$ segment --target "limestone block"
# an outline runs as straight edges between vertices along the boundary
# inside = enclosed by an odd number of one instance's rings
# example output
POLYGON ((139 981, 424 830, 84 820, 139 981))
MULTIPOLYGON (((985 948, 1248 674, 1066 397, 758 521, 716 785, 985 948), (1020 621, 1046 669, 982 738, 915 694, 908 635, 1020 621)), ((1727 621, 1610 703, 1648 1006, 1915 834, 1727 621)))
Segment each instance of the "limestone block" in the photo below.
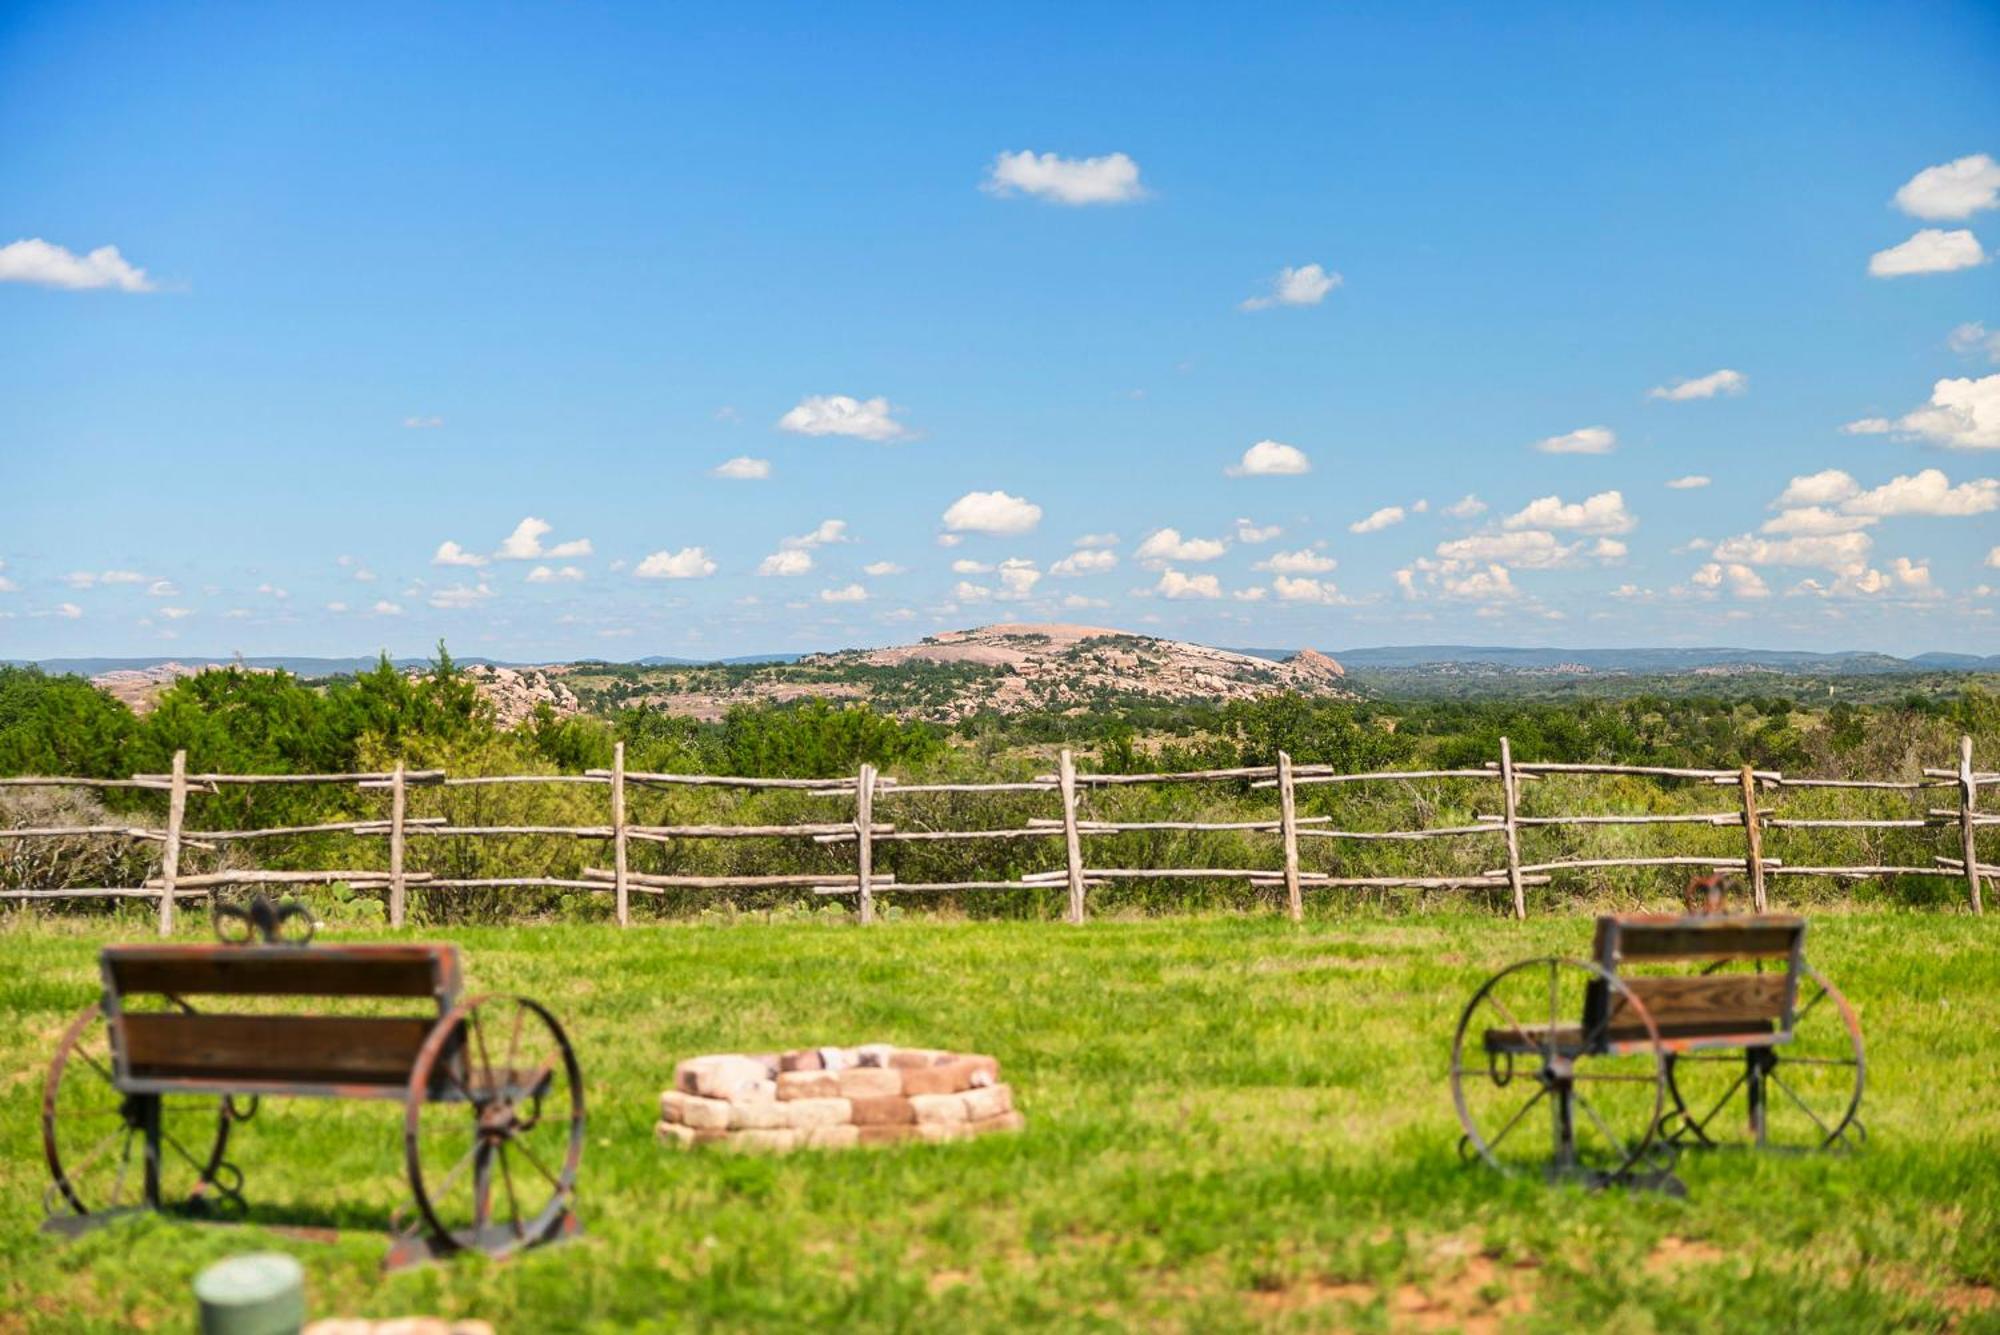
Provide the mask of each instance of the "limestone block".
POLYGON ((772 1152, 785 1152, 797 1147, 799 1140, 795 1129, 749 1129, 732 1132, 725 1142, 732 1148, 749 1151, 772 1152))
POLYGON ((908 1101, 913 1111, 915 1120, 919 1125, 964 1123, 969 1118, 964 1094, 926 1094, 911 1096, 908 1101))
POLYGON ((1005 1114, 1013 1109, 1011 1087, 1005 1084, 997 1084, 982 1088, 971 1089, 958 1096, 964 1105, 967 1119, 977 1121, 1005 1114))
POLYGON ((667 1090, 662 1093, 660 1103, 660 1114, 663 1120, 676 1123, 684 1122, 683 1111, 683 1104, 687 1096, 678 1090, 667 1090))
POLYGON ((918 1128, 913 1124, 903 1125, 865 1125, 856 1127, 857 1143, 861 1145, 874 1145, 906 1141, 915 1138, 918 1128))
POLYGON ((776 1097, 781 1100, 797 1100, 841 1097, 840 1082, 836 1074, 817 1069, 783 1072, 776 1081, 776 1097))
POLYGON ((896 1049, 894 1045, 885 1043, 873 1043, 860 1046, 853 1050, 857 1065, 866 1068, 887 1067, 896 1049))
POLYGON ((729 1106, 728 1126, 732 1131, 786 1129, 793 1127, 792 1112, 793 1104, 774 1100, 733 1101, 729 1106))
POLYGON ((791 1051, 783 1054, 779 1060, 780 1073, 792 1072, 819 1071, 824 1069, 826 1064, 819 1050, 815 1049, 791 1051))
POLYGON ((802 1147, 818 1149, 841 1149, 852 1148, 858 1144, 860 1129, 850 1123, 810 1127, 800 1131, 802 1147))
POLYGON ((850 1099, 852 1121, 859 1126, 905 1125, 915 1123, 915 1113, 910 1101, 899 1096, 850 1099))
POLYGON ((927 1142, 953 1141, 967 1138, 973 1134, 969 1123, 961 1122, 946 1122, 920 1123, 914 1128, 919 1138, 927 1142))
POLYGON ((910 1069, 934 1066, 952 1055, 939 1050, 898 1048, 892 1051, 886 1064, 895 1069, 910 1069))
POLYGON ((688 1096, 684 1096, 680 1102, 681 1118, 682 1123, 697 1130, 707 1129, 720 1130, 729 1127, 731 1105, 725 1100, 688 1096))
POLYGON ((769 1081, 766 1065, 755 1058, 738 1055, 718 1055, 685 1060, 677 1066, 675 1086, 684 1092, 710 1098, 734 1098, 769 1081))
POLYGON ((956 1093, 979 1085, 996 1083, 997 1063, 991 1057, 966 1056, 949 1059, 942 1063, 902 1071, 903 1089, 907 1095, 956 1093))
POLYGON ((852 1106, 850 1100, 834 1097, 830 1098, 796 1099, 779 1105, 789 1111, 793 1127, 803 1130, 852 1122, 852 1106))
POLYGON ((838 1091, 841 1096, 852 1099, 900 1096, 903 1091, 903 1073, 897 1070, 875 1067, 857 1067, 842 1070, 837 1074, 838 1091))
POLYGON ((1016 1132, 1024 1129, 1026 1124, 1024 1116, 1017 1111, 1009 1111, 996 1116, 967 1122, 963 1124, 969 1134, 984 1134, 990 1132, 1016 1132))

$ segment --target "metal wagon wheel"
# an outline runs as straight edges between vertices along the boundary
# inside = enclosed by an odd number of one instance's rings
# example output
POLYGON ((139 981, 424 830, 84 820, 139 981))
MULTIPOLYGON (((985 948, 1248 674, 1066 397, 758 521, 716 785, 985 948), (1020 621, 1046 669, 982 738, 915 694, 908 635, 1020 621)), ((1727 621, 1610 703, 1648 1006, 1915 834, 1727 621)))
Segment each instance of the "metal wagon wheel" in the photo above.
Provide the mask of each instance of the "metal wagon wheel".
MULTIPOLYGON (((238 1211, 242 1205, 240 1173, 223 1159, 233 1121, 240 1119, 226 1099, 199 1095, 130 1095, 115 1087, 112 1036, 98 1002, 81 1011, 62 1036, 46 1077, 41 1110, 43 1149, 53 1179, 45 1195, 45 1209, 53 1219, 67 1213, 84 1216, 140 1207, 238 1211)), ((182 1003, 168 1001, 182 1012, 191 1010, 182 1003)))
POLYGON ((1643 1182, 1669 1187, 1672 1149, 1655 1138, 1666 1095, 1666 1056, 1650 1013, 1622 981, 1591 962, 1551 957, 1522 961, 1489 978, 1474 995, 1461 1017, 1452 1048, 1451 1085, 1463 1132, 1460 1155, 1480 1159, 1504 1173, 1538 1171, 1553 1181, 1574 1181, 1593 1186, 1643 1182), (1550 1131, 1537 1138, 1523 1129, 1537 1110, 1550 1119, 1550 1131), (1593 991, 1601 1000, 1588 1031, 1579 1020, 1593 991))
POLYGON ((472 1249, 500 1257, 549 1239, 574 1224, 570 1210, 586 1129, 580 1069, 563 1029, 544 1007, 526 998, 490 994, 461 1003, 432 1029, 415 1063, 406 1094, 405 1155, 415 1205, 436 1254, 472 1249))
MULTIPOLYGON (((1801 962, 1792 1040, 1783 1045, 1735 1050, 1695 1051, 1677 1054, 1668 1062, 1669 1091, 1673 1101, 1663 1132, 1676 1143, 1706 1147, 1750 1147, 1802 1151, 1860 1147, 1867 1135, 1858 1113, 1865 1089, 1865 1048, 1859 1020, 1847 999, 1811 965, 1801 962)), ((1745 966, 1745 962, 1724 960, 1703 971, 1709 975, 1745 966)), ((1754 960, 1748 966, 1761 973, 1766 963, 1754 960)))

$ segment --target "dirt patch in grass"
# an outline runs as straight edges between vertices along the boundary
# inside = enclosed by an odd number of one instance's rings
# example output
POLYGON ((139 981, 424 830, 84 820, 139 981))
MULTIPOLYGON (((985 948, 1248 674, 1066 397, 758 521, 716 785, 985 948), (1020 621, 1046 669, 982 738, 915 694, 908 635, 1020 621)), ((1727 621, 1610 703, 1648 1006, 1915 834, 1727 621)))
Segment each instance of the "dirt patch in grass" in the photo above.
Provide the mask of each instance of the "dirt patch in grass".
POLYGON ((1726 1259, 1728 1254, 1714 1245, 1698 1240, 1688 1240, 1669 1234, 1658 1242, 1647 1257, 1644 1267, 1648 1274, 1659 1276, 1673 1275, 1692 1268, 1716 1264, 1726 1259))

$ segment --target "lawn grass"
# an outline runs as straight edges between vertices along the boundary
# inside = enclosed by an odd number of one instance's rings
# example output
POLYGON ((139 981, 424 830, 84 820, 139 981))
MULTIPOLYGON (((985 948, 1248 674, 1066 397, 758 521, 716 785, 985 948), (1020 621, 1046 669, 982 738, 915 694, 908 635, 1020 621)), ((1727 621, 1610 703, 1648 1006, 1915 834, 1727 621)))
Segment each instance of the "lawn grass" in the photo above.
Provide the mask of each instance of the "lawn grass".
POLYGON ((1816 917, 1809 953, 1858 1005, 1871 1042, 1867 1149, 1849 1156, 1685 1156, 1688 1199, 1545 1188, 1460 1164, 1446 1078, 1448 1040, 1463 1002, 1488 971, 1523 955, 1585 951, 1588 920, 1334 916, 1296 926, 1266 917, 1207 916, 1063 924, 902 920, 865 930, 834 922, 521 926, 412 933, 461 944, 472 990, 504 989, 544 999, 570 1030, 585 1070, 592 1118, 579 1198, 585 1238, 499 1265, 472 1258, 382 1278, 380 1226, 403 1193, 396 1105, 271 1102, 231 1145, 258 1217, 343 1226, 336 1243, 142 1218, 65 1243, 37 1232, 45 1178, 36 1125, 43 1068, 67 1017, 95 996, 97 946, 145 935, 137 927, 15 926, 0 938, 0 1330, 188 1329, 191 1277, 220 1255, 277 1245, 305 1261, 316 1313, 480 1315, 506 1331, 777 1327, 1175 1329, 2000 1329, 2000 957, 1990 924, 1950 914, 1860 912, 1816 917), (1016 1090, 1030 1129, 970 1142, 769 1158, 660 1148, 651 1129, 675 1059, 696 1053, 876 1039, 995 1053, 1016 1090))

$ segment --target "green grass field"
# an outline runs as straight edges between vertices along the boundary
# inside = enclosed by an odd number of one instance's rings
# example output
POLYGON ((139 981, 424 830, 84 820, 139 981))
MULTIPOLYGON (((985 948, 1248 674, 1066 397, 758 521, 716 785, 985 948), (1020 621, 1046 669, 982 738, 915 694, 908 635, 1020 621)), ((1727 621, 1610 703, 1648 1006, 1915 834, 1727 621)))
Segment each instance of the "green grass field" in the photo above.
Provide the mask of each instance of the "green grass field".
POLYGON ((1870 1037, 1869 1143, 1859 1154, 1799 1158, 1716 1153, 1682 1158, 1688 1199, 1550 1188, 1461 1165, 1446 1079, 1449 1037, 1465 999, 1490 970, 1522 955, 1586 951, 1587 919, 1506 922, 1485 916, 1327 917, 1299 927, 1265 917, 1188 917, 1090 923, 897 921, 866 930, 830 922, 511 927, 451 931, 469 959, 469 989, 519 991, 545 1000, 569 1028, 583 1061, 592 1116, 579 1200, 587 1237, 501 1265, 470 1259, 382 1278, 380 1226, 403 1193, 396 1105, 269 1102, 232 1145, 258 1218, 343 1227, 335 1243, 143 1218, 64 1243, 38 1231, 45 1178, 36 1127, 43 1068, 67 1017, 96 995, 95 948, 143 927, 16 926, 0 937, 0 1330, 190 1329, 189 1281, 202 1266, 233 1251, 282 1246, 306 1263, 316 1314, 484 1316, 504 1331, 783 1327, 1175 1329, 2000 1329, 2000 959, 1991 924, 1944 914, 1848 913, 1816 918, 1810 955, 1857 1003, 1870 1037), (658 1093, 685 1055, 879 1039, 996 1054, 1030 1120, 1025 1135, 773 1158, 661 1149, 652 1136, 658 1093))

